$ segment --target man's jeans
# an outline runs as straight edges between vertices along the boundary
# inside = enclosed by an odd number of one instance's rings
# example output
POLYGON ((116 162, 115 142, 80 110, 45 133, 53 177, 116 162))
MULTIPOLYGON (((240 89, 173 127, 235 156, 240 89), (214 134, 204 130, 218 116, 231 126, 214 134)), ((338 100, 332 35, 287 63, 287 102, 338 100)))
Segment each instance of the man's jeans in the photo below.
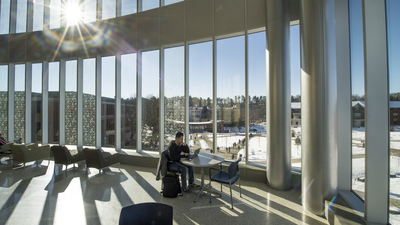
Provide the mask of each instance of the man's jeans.
POLYGON ((182 187, 187 189, 188 185, 187 187, 186 177, 187 169, 189 170, 189 184, 195 183, 194 182, 193 166, 187 166, 183 164, 180 162, 173 162, 175 163, 171 163, 168 167, 168 171, 177 171, 181 173, 181 179, 182 187))

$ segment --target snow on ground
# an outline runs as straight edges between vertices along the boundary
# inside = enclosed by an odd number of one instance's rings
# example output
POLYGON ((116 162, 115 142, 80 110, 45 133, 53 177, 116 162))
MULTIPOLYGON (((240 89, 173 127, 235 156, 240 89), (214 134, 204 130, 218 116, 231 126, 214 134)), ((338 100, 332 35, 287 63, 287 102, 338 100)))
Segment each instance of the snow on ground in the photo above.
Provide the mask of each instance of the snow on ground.
POLYGON ((189 142, 189 147, 193 147, 194 146, 194 142, 195 141, 191 140, 189 142))
POLYGON ((201 147, 201 149, 207 150, 211 150, 210 149, 208 145, 205 140, 199 140, 201 147))

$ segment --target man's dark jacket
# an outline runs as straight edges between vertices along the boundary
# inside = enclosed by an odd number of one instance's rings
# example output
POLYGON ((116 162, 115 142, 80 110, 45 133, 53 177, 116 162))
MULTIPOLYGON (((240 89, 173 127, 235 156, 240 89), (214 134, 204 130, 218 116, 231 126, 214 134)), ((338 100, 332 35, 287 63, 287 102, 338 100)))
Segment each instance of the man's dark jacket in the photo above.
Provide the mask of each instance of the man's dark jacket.
POLYGON ((185 153, 189 153, 189 147, 187 145, 183 146, 179 146, 174 142, 176 141, 171 141, 171 142, 168 149, 169 149, 169 152, 170 160, 174 162, 180 162, 180 159, 186 156, 182 155, 181 156, 181 152, 185 153))

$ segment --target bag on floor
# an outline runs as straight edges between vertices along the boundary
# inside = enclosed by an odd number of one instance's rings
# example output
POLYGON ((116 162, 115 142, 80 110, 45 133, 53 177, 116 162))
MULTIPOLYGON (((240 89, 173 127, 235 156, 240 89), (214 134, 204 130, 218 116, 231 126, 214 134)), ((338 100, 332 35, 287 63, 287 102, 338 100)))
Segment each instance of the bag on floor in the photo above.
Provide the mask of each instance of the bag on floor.
POLYGON ((176 196, 181 195, 181 189, 180 185, 179 178, 177 175, 168 173, 166 176, 164 176, 162 180, 163 184, 163 188, 162 192, 164 197, 173 198, 178 197, 176 196))

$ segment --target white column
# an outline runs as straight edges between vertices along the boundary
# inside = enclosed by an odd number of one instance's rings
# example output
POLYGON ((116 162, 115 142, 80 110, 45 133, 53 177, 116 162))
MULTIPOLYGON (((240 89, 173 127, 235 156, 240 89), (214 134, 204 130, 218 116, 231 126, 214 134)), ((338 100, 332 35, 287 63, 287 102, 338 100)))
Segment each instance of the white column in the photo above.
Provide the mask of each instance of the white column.
POLYGON ((185 100, 185 117, 184 115, 185 121, 185 138, 186 138, 185 142, 188 143, 189 143, 190 126, 189 123, 189 114, 190 110, 189 101, 189 47, 187 43, 185 45, 184 61, 185 60, 184 64, 185 70, 184 68, 185 73, 184 77, 185 81, 185 88, 184 92, 185 100))
POLYGON ((351 120, 351 82, 350 47, 349 9, 349 0, 335 0, 335 7, 336 29, 336 49, 337 55, 336 59, 338 96, 338 189, 349 191, 351 190, 351 168, 352 152, 351 145, 352 147, 351 139, 352 135, 351 120))
POLYGON ((164 103, 165 105, 164 96, 165 89, 164 87, 165 83, 164 78, 165 80, 164 69, 164 49, 165 48, 161 47, 159 53, 159 61, 160 75, 159 84, 160 88, 159 93, 159 131, 160 135, 159 140, 159 150, 160 152, 164 150, 164 128, 165 124, 164 117, 165 110, 164 103))
POLYGON ((30 144, 32 141, 32 63, 26 63, 25 70, 25 98, 26 104, 25 108, 26 112, 25 119, 25 144, 30 144))
POLYGON ((390 151, 389 142, 390 138, 389 133, 389 103, 388 70, 387 47, 386 12, 386 1, 378 0, 363 1, 362 7, 363 11, 364 44, 365 80, 365 117, 366 125, 365 129, 366 143, 365 153, 366 157, 365 166, 365 172, 366 176, 365 183, 365 217, 367 221, 371 223, 388 224, 389 188, 389 161, 390 151))
POLYGON ((78 129, 77 127, 78 139, 77 148, 82 150, 83 146, 83 58, 78 58, 77 63, 77 100, 78 106, 77 110, 78 116, 77 114, 77 119, 78 129))
POLYGON ((65 145, 65 81, 66 67, 66 63, 65 59, 61 59, 63 60, 60 60, 60 66, 59 93, 60 98, 59 103, 59 135, 59 144, 61 145, 65 145))
POLYGON ((216 50, 217 46, 217 42, 214 36, 213 41, 213 88, 213 101, 212 108, 213 128, 213 153, 216 154, 217 152, 217 135, 218 131, 217 130, 218 126, 217 113, 218 112, 217 105, 217 54, 216 50))
POLYGON ((97 14, 96 15, 96 19, 97 21, 101 21, 102 19, 102 12, 103 4, 103 0, 97 0, 96 10, 97 14))
POLYGON ((101 148, 101 144, 102 140, 101 131, 102 127, 101 126, 101 111, 102 107, 101 103, 101 87, 102 67, 102 58, 99 54, 96 58, 96 148, 101 148))
POLYGON ((301 72, 302 122, 302 179, 301 183, 302 187, 302 201, 303 209, 319 215, 325 209, 324 200, 331 200, 337 193, 337 90, 336 61, 335 3, 334 0, 315 1, 313 0, 301 0, 300 5, 300 26, 301 48, 301 72))
POLYGON ((115 150, 121 150, 121 55, 122 54, 118 53, 115 58, 116 62, 116 69, 115 74, 116 72, 115 81, 116 85, 115 90, 115 97, 116 95, 115 104, 115 118, 116 122, 115 129, 115 150))
POLYGON ((48 144, 48 132, 49 128, 48 119, 48 111, 49 113, 48 104, 48 93, 49 73, 49 62, 45 60, 42 64, 42 143, 43 145, 48 144))
POLYGON ((137 65, 136 70, 137 76, 137 99, 136 103, 137 103, 136 111, 137 119, 136 117, 137 123, 137 128, 136 126, 137 132, 137 152, 141 152, 142 150, 142 52, 140 49, 137 53, 137 65))

